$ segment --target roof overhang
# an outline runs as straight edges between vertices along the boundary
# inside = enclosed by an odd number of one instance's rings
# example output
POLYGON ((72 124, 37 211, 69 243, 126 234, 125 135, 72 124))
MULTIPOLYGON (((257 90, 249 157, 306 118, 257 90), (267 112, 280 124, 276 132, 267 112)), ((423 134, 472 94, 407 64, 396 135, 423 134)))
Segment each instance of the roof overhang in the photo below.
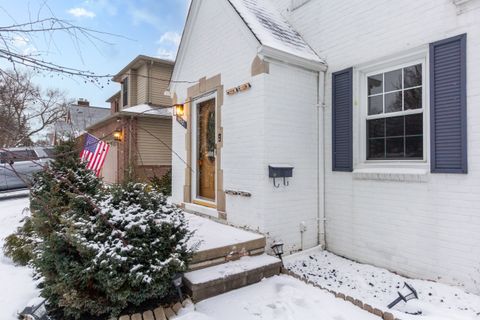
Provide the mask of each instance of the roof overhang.
POLYGON ((122 80, 121 77, 130 70, 133 69, 137 69, 146 63, 150 62, 153 63, 168 65, 172 66, 175 65, 175 61, 167 60, 153 57, 144 55, 139 55, 128 64, 119 72, 112 78, 112 81, 116 82, 120 82, 122 80))
POLYGON ((297 55, 291 54, 287 52, 270 47, 269 46, 261 45, 258 50, 259 55, 268 58, 279 61, 296 66, 309 70, 314 71, 321 72, 325 72, 328 68, 327 64, 322 61, 318 60, 316 61, 303 58, 297 55))

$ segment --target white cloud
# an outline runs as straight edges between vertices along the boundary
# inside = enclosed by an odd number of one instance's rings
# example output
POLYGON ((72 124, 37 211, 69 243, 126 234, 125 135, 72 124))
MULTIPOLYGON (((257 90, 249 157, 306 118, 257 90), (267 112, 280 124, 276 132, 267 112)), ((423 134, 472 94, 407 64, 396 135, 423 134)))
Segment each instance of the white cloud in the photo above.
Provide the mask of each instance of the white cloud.
POLYGON ((159 21, 158 17, 157 17, 148 11, 143 9, 138 9, 136 8, 131 11, 134 26, 143 23, 149 24, 155 27, 159 27, 159 21))
POLYGON ((84 8, 80 7, 75 7, 77 8, 72 8, 67 11, 67 12, 73 16, 78 17, 93 18, 97 15, 95 13, 84 8))
POLYGON ((173 60, 174 60, 176 55, 176 51, 172 50, 168 50, 163 48, 159 48, 157 51, 157 52, 156 56, 162 59, 173 60))
POLYGON ((35 46, 31 45, 30 40, 23 36, 17 35, 16 34, 11 41, 13 46, 17 49, 16 50, 24 55, 30 55, 37 52, 37 50, 35 46))
POLYGON ((179 33, 175 32, 167 31, 169 32, 165 32, 161 37, 159 41, 160 44, 167 43, 171 43, 177 46, 179 45, 181 40, 181 36, 179 33))

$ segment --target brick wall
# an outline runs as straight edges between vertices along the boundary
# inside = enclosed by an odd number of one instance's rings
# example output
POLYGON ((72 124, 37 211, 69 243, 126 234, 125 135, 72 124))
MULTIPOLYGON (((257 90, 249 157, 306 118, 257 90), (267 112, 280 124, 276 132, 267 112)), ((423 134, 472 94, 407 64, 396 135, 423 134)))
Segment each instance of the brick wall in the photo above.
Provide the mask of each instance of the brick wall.
MULTIPOLYGON (((327 242, 329 250, 356 260, 381 266, 410 276, 436 280, 461 285, 474 292, 480 292, 478 281, 480 277, 480 155, 478 145, 480 138, 480 59, 480 1, 472 0, 460 7, 447 0, 403 1, 372 0, 366 6, 364 1, 339 0, 335 1, 310 1, 300 8, 292 12, 287 12, 288 0, 278 2, 285 15, 316 51, 328 61, 329 69, 326 93, 327 107, 326 111, 325 132, 327 242), (352 173, 331 172, 331 73, 349 67, 354 67, 420 47, 427 47, 429 43, 463 33, 468 33, 467 67, 468 71, 468 125, 469 175, 427 174, 423 182, 395 182, 373 177, 362 180, 355 179, 352 173)), ((357 170, 361 163, 359 159, 360 146, 358 109, 360 105, 358 94, 354 94, 354 165, 357 170)))

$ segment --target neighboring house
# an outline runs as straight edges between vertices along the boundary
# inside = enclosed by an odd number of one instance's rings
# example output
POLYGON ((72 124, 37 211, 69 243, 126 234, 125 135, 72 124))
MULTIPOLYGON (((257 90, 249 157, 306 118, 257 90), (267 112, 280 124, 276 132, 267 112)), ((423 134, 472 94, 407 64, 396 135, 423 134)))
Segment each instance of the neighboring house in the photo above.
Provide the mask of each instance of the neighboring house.
POLYGON ((111 147, 106 159, 102 173, 105 180, 110 183, 118 183, 130 178, 141 180, 147 180, 154 176, 161 177, 171 169, 172 153, 171 149, 172 107, 171 97, 164 95, 170 80, 174 62, 140 55, 114 76, 113 81, 121 83, 121 90, 106 101, 110 103, 110 116, 105 119, 90 126, 87 130, 91 134, 110 143, 111 147))
POLYGON ((56 122, 53 127, 47 135, 48 139, 52 145, 57 143, 61 139, 72 137, 75 138, 80 136, 86 131, 85 129, 95 123, 104 119, 110 115, 110 110, 106 108, 91 106, 89 101, 81 98, 74 104, 68 105, 67 107, 65 119, 56 122))
POLYGON ((173 121, 173 149, 181 157, 173 159, 173 201, 189 209, 218 217, 236 225, 258 230, 268 235, 271 241, 284 241, 287 253, 320 245, 342 256, 383 267, 407 275, 465 286, 470 291, 480 292, 476 279, 480 279, 480 155, 475 146, 480 140, 480 75, 477 71, 480 66, 480 4, 480 0, 452 1, 397 1, 373 0, 366 7, 364 2, 313 0, 280 1, 224 0, 218 1, 192 0, 172 79, 171 90, 175 104, 184 104, 183 112, 176 116, 187 123, 186 129, 179 121, 173 121), (293 166, 293 177, 271 179, 268 173, 288 174, 293 166), (194 86, 182 81, 198 81, 194 86))

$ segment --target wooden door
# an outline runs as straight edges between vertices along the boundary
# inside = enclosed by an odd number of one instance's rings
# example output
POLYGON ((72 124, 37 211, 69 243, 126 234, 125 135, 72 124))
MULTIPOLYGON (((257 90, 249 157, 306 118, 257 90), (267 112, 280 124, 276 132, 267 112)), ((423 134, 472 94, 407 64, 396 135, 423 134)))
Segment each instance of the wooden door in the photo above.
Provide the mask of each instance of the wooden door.
POLYGON ((205 199, 215 201, 216 169, 216 131, 215 108, 215 98, 202 103, 198 104, 197 117, 197 166, 198 172, 197 183, 197 197, 205 199))

